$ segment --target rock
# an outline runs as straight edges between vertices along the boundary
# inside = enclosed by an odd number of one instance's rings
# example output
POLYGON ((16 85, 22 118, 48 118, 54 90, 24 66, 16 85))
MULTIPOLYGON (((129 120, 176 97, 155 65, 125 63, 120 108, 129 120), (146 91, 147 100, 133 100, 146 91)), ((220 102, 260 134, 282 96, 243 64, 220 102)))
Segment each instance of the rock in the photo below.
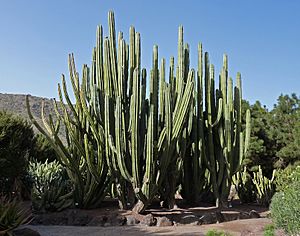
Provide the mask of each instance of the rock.
POLYGON ((173 224, 173 222, 169 219, 167 217, 163 216, 164 217, 159 217, 157 220, 157 225, 155 225, 159 227, 172 226, 173 224))
POLYGON ((52 214, 44 214, 34 215, 34 218, 32 222, 30 223, 33 225, 67 225, 68 223, 68 216, 65 214, 54 214, 50 213, 52 214))
POLYGON ((110 223, 112 226, 122 226, 126 224, 127 218, 124 216, 118 216, 111 218, 110 223))
POLYGON ((217 223, 217 218, 216 214, 212 213, 208 213, 200 217, 199 222, 201 224, 212 224, 217 223))
POLYGON ((217 220, 217 223, 221 223, 225 221, 225 219, 223 215, 220 211, 218 211, 214 213, 215 216, 217 220))
POLYGON ((239 219, 249 219, 250 217, 249 213, 247 212, 240 212, 239 217, 239 219))
POLYGON ((227 222, 239 219, 240 215, 240 213, 224 213, 223 215, 225 223, 226 222, 227 222))
POLYGON ((29 228, 21 228, 23 229, 19 229, 13 230, 12 235, 15 236, 41 236, 38 232, 33 230, 29 228))
POLYGON ((84 213, 79 212, 75 210, 73 210, 69 212, 68 217, 68 225, 77 226, 84 226, 88 225, 88 223, 93 219, 90 216, 84 213))
POLYGON ((141 222, 134 217, 132 216, 127 216, 126 219, 126 225, 135 225, 140 223, 141 222))
POLYGON ((89 226, 104 226, 105 222, 106 224, 107 218, 106 221, 104 221, 103 217, 95 217, 86 225, 89 226))
POLYGON ((260 214, 256 211, 255 210, 251 210, 249 214, 250 218, 260 218, 260 214))
POLYGON ((148 226, 155 226, 157 221, 157 220, 152 214, 148 214, 145 216, 144 217, 140 223, 140 224, 148 226))
POLYGON ((179 223, 181 224, 185 224, 198 225, 199 223, 199 218, 197 216, 193 215, 187 215, 185 216, 184 216, 181 218, 179 223))
POLYGON ((243 236, 255 236, 256 234, 248 230, 243 230, 240 235, 243 236))

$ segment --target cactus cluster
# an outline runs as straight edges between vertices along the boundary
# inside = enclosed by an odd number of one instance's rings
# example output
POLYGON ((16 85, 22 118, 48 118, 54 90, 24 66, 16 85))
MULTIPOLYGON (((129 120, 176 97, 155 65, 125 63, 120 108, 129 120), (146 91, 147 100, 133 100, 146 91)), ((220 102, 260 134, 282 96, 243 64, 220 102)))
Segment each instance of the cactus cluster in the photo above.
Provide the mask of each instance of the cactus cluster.
POLYGON ((74 185, 74 194, 81 207, 92 207, 99 204, 107 192, 113 189, 114 196, 118 197, 123 206, 130 204, 136 212, 142 212, 158 195, 167 207, 172 207, 177 186, 181 183, 185 197, 197 201, 204 186, 212 189, 218 206, 227 197, 233 176, 238 170, 240 164, 248 149, 250 130, 250 114, 248 110, 246 121, 246 131, 242 131, 241 106, 241 75, 237 74, 237 82, 234 88, 232 79, 228 77, 228 67, 227 56, 224 56, 223 67, 219 77, 219 87, 215 86, 215 76, 214 67, 209 61, 208 52, 203 55, 202 44, 198 48, 198 67, 196 71, 190 67, 190 48, 183 38, 183 27, 179 26, 178 41, 178 53, 176 63, 174 57, 170 57, 170 63, 167 68, 165 58, 159 59, 157 46, 153 46, 152 67, 149 74, 141 65, 141 37, 134 27, 129 28, 129 44, 124 40, 122 31, 116 37, 114 14, 109 12, 108 20, 109 28, 109 36, 104 38, 102 25, 97 28, 96 45, 93 50, 91 68, 84 64, 81 83, 76 69, 73 54, 69 58, 70 79, 75 97, 75 104, 72 103, 67 91, 65 80, 62 76, 62 90, 60 84, 58 88, 60 103, 54 102, 57 116, 56 123, 50 115, 48 121, 43 117, 45 130, 38 124, 30 113, 30 105, 27 97, 27 105, 30 118, 40 131, 48 138, 58 154, 63 165, 67 167, 70 178, 74 185), (58 137, 58 130, 61 124, 65 126, 67 139, 65 143, 58 137), (63 115, 58 111, 60 105, 63 115))
POLYGON ((252 178, 249 172, 248 171, 246 166, 245 165, 243 171, 241 170, 234 175, 232 181, 233 179, 233 183, 237 191, 238 195, 239 198, 242 203, 251 203, 255 201, 256 199, 255 187, 253 183, 252 178))
POLYGON ((253 177, 252 181, 256 188, 257 198, 258 202, 263 205, 268 206, 271 202, 271 200, 273 196, 275 193, 275 179, 276 171, 274 168, 271 179, 268 178, 263 175, 262 170, 260 165, 258 171, 253 173, 254 176, 253 177))
POLYGON ((32 191, 31 192, 33 209, 36 211, 59 211, 69 207, 72 205, 72 201, 70 189, 69 182, 66 176, 65 169, 56 161, 50 162, 46 161, 45 163, 33 162, 29 162, 29 174, 33 183, 32 191))

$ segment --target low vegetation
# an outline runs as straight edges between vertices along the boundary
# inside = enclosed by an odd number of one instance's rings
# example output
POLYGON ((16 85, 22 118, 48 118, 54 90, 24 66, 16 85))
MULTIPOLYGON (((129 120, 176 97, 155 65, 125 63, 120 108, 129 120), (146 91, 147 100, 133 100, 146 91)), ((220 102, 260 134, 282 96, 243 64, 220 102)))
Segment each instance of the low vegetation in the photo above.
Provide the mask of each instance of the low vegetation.
POLYGON ((27 209, 26 211, 20 202, 19 202, 15 199, 12 200, 7 197, 1 196, 0 197, 0 235, 10 235, 10 231, 11 231, 21 225, 29 222, 31 218, 31 214, 27 209))
POLYGON ((204 235, 207 236, 231 236, 231 234, 227 232, 215 230, 210 230, 204 235))
POLYGON ((281 190, 275 194, 272 200, 270 208, 272 218, 276 227, 284 229, 289 235, 295 235, 300 232, 300 203, 299 205, 300 199, 300 181, 299 183, 300 169, 298 165, 291 173, 289 170, 287 172, 291 174, 289 174, 279 180, 279 186, 281 190))
POLYGON ((266 225, 264 229, 263 236, 275 236, 275 226, 272 224, 268 224, 270 225, 266 225))

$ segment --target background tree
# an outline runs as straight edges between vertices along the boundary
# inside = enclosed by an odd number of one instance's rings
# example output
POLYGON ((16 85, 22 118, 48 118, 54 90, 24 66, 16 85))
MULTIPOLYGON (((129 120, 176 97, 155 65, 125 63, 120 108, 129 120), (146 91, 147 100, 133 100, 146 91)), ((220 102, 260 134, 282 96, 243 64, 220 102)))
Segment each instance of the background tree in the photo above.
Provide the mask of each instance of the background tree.
POLYGON ((271 116, 269 134, 271 138, 275 141, 275 154, 274 167, 279 168, 284 168, 290 164, 294 164, 295 162, 300 160, 300 118, 299 109, 300 101, 296 94, 291 94, 291 96, 287 95, 280 95, 274 108, 271 112, 271 116))
POLYGON ((290 95, 280 95, 272 110, 270 111, 257 100, 252 106, 247 101, 243 101, 243 112, 245 112, 248 107, 251 111, 251 120, 252 124, 250 145, 248 155, 243 164, 247 166, 251 172, 257 170, 260 164, 266 177, 271 177, 274 168, 280 168, 282 169, 286 167, 290 164, 293 164, 300 160, 300 118, 299 109, 300 99, 294 94, 290 95))
POLYGON ((26 174, 26 170, 28 159, 33 154, 34 140, 34 134, 33 130, 27 121, 21 118, 6 112, 0 112, 0 170, 1 168, 0 177, 0 186, 1 192, 5 192, 10 193, 13 191, 20 191, 20 189, 23 185, 21 184, 21 180, 26 174))

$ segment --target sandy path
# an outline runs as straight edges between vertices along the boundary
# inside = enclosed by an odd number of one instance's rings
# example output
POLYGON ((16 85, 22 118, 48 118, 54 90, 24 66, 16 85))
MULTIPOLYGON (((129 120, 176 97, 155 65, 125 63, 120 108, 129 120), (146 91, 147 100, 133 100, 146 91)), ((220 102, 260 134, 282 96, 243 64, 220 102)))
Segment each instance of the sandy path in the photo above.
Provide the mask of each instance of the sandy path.
POLYGON ((148 236, 157 235, 179 235, 191 236, 198 235, 204 235, 208 230, 213 229, 222 230, 228 232, 233 235, 245 235, 258 236, 263 235, 263 230, 264 226, 271 223, 271 219, 262 218, 256 219, 240 220, 218 224, 207 225, 199 226, 183 226, 161 227, 130 226, 102 227, 87 227, 65 226, 27 226, 39 232, 43 236, 111 236, 129 236, 150 235, 148 236))

